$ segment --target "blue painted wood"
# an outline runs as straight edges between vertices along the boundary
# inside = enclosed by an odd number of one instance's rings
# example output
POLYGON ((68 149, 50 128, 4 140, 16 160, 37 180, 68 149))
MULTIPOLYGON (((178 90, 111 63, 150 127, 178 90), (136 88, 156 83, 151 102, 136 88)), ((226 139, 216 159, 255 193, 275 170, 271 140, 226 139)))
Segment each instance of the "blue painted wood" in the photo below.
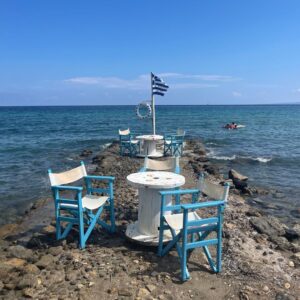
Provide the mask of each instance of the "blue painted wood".
MULTIPOLYGON (((215 272, 221 272, 222 250, 222 230, 223 214, 226 203, 224 200, 220 200, 203 202, 198 202, 200 198, 199 196, 200 192, 198 189, 191 189, 187 190, 177 190, 161 191, 161 209, 159 233, 159 237, 158 256, 165 256, 175 245, 177 250, 180 261, 181 275, 182 282, 188 280, 190 277, 187 267, 187 252, 197 248, 202 248, 208 260, 211 269, 215 272), (167 223, 164 214, 170 211, 173 213, 183 213, 183 220, 182 229, 176 233, 167 223), (197 220, 188 220, 188 215, 190 211, 194 211, 197 209, 208 209, 214 207, 216 208, 216 215, 211 217, 197 220), (164 230, 170 230, 172 235, 172 240, 164 246, 163 242, 164 230), (180 199, 182 195, 190 195, 191 199, 191 203, 180 204, 180 199), (209 250, 208 246, 213 246, 217 247, 216 264, 209 250), (173 197, 174 204, 165 206, 167 196, 173 197), (217 232, 217 238, 210 238, 209 236, 213 231, 217 232), (191 237, 189 241, 189 236, 191 237)), ((227 189, 226 185, 223 189, 227 189)))
POLYGON ((137 143, 133 143, 134 135, 135 134, 131 133, 127 135, 119 135, 120 154, 121 156, 128 155, 132 157, 133 157, 140 153, 141 148, 140 150, 141 145, 139 140, 137 143))
MULTIPOLYGON (((110 232, 115 232, 114 200, 113 187, 114 177, 110 176, 96 176, 86 175, 84 179, 86 186, 87 194, 91 194, 100 192, 108 196, 108 205, 103 205, 97 209, 95 213, 83 207, 82 204, 83 187, 67 186, 52 186, 52 190, 55 206, 56 230, 56 239, 64 239, 69 233, 74 225, 78 225, 79 229, 79 245, 81 249, 85 248, 86 242, 95 226, 97 223, 110 232), (104 210, 108 210, 110 217, 110 224, 106 223, 99 218, 104 210), (98 188, 93 188, 93 181, 100 180, 107 184, 107 188, 100 189, 98 188), (71 191, 75 192, 74 198, 66 198, 59 195, 63 191, 71 191), (63 229, 60 222, 67 222, 67 226, 63 229), (70 215, 61 215, 61 211, 67 212, 70 215), (71 204, 75 205, 77 206, 68 206, 71 204)), ((52 173, 50 168, 47 173, 52 173)), ((80 164, 84 166, 83 162, 80 164)))
POLYGON ((178 135, 172 134, 165 134, 164 137, 164 155, 178 156, 182 156, 183 151, 183 147, 184 139, 185 135, 183 134, 178 135))

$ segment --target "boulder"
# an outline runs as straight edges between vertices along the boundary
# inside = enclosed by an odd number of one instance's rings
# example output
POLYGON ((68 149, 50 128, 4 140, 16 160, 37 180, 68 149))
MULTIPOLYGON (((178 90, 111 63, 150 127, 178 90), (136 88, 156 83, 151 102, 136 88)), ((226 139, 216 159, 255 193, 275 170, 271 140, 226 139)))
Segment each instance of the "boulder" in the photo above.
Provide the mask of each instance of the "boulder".
POLYGON ((85 150, 84 149, 80 155, 80 157, 86 157, 90 156, 93 152, 92 150, 86 149, 85 150))
POLYGON ((41 269, 43 269, 47 267, 53 263, 54 259, 54 257, 52 255, 48 254, 43 256, 42 256, 40 260, 36 263, 36 266, 40 268, 41 269))
POLYGON ((237 179, 232 179, 234 185, 236 189, 242 190, 247 188, 248 184, 246 181, 244 181, 237 179))
POLYGON ((17 245, 18 246, 13 246, 9 247, 8 251, 10 256, 22 259, 30 259, 33 254, 32 250, 24 248, 23 246, 17 245))
POLYGON ((250 220, 251 225, 256 229, 259 233, 268 235, 270 237, 280 236, 284 236, 286 232, 286 226, 280 223, 276 218, 268 216, 269 217, 251 217, 250 220))
POLYGON ((236 171, 237 170, 231 169, 228 174, 229 179, 232 179, 233 181, 236 180, 243 181, 247 181, 248 179, 248 177, 241 174, 236 171))

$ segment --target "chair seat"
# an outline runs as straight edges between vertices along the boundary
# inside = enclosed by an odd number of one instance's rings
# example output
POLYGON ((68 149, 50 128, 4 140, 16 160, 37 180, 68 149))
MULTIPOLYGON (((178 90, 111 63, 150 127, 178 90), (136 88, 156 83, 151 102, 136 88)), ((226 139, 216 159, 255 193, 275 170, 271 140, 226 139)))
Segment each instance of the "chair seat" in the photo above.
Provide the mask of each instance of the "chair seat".
POLYGON ((131 144, 129 143, 136 144, 140 141, 138 140, 133 140, 129 141, 122 141, 122 143, 126 143, 131 144))
MULTIPOLYGON (((181 230, 183 227, 183 213, 180 213, 176 214, 164 215, 164 217, 166 221, 171 228, 176 231, 181 230)), ((200 220, 201 219, 196 212, 189 212, 188 215, 188 221, 200 220)))
MULTIPOLYGON (((101 196, 101 197, 94 195, 87 195, 82 198, 82 207, 85 208, 92 210, 96 209, 104 205, 105 203, 109 198, 108 196, 101 196)), ((75 204, 63 204, 62 203, 61 208, 76 208, 79 206, 75 204)))
POLYGON ((165 140, 165 144, 169 144, 167 145, 171 144, 171 141, 170 140, 165 140))

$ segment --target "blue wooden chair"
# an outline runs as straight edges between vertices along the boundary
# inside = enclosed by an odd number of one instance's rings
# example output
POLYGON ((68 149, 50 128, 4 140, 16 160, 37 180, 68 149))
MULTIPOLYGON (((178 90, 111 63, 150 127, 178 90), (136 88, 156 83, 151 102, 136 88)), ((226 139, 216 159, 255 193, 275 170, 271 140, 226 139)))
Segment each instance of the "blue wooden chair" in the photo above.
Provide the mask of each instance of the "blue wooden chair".
POLYGON ((52 173, 51 169, 48 170, 51 185, 55 204, 56 230, 56 239, 62 239, 66 237, 74 225, 79 225, 79 244, 80 248, 84 249, 87 240, 96 224, 97 223, 110 232, 115 232, 114 200, 113 189, 113 185, 114 177, 106 176, 91 176, 87 175, 83 161, 80 166, 65 172, 59 173, 52 173), (86 186, 86 195, 83 197, 83 187, 67 185, 83 178, 86 186), (108 210, 110 217, 110 224, 100 220, 100 216, 103 210, 108 210), (98 188, 93 188, 93 181, 101 181, 104 187, 98 188), (65 196, 60 193, 66 191, 74 195, 72 196, 65 196), (62 229, 61 222, 66 222, 67 224, 66 229, 62 229), (103 196, 98 196, 93 194, 106 194, 103 196))
POLYGON ((180 168, 179 161, 179 157, 174 157, 168 158, 165 160, 161 161, 150 159, 147 157, 145 157, 144 164, 142 168, 141 168, 139 172, 154 171, 169 171, 173 172, 177 174, 180 174, 180 168))
POLYGON ((199 182, 199 188, 187 190, 178 190, 164 191, 160 192, 161 196, 161 210, 159 234, 159 239, 158 256, 165 256, 175 245, 179 256, 181 268, 181 277, 182 281, 187 281, 190 277, 187 266, 188 252, 200 247, 203 248, 205 254, 211 268, 216 273, 221 271, 222 249, 222 231, 223 213, 229 191, 229 184, 224 187, 205 181, 202 176, 199 182), (196 210, 201 211, 214 208, 216 212, 214 216, 203 218, 200 217, 196 210), (209 196, 212 195, 213 201, 199 202, 201 191, 209 196), (165 230, 171 231, 172 239, 165 246, 163 243, 165 230), (217 251, 215 263, 208 247, 214 245, 217 251), (175 203, 170 206, 165 206, 166 197, 173 197, 175 203), (181 196, 190 196, 192 203, 181 203, 181 196), (210 237, 211 232, 216 232, 216 237, 210 237), (202 191, 200 187, 204 189, 202 191))
POLYGON ((134 140, 134 135, 132 133, 131 134, 129 129, 125 130, 119 130, 119 134, 120 150, 120 155, 126 155, 126 154, 132 157, 138 155, 136 154, 140 153, 140 141, 135 139, 134 140))
POLYGON ((183 146, 185 133, 183 132, 182 134, 170 135, 164 135, 164 155, 179 156, 181 156, 183 152, 183 146))

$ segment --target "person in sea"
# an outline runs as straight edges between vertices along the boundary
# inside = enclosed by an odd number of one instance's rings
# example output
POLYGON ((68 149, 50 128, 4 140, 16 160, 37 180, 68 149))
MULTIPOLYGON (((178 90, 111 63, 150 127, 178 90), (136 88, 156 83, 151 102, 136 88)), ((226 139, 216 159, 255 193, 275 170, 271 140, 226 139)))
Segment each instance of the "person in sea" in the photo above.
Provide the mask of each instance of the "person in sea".
POLYGON ((224 128, 231 129, 237 129, 237 124, 234 122, 233 121, 230 125, 229 123, 224 126, 224 128))

